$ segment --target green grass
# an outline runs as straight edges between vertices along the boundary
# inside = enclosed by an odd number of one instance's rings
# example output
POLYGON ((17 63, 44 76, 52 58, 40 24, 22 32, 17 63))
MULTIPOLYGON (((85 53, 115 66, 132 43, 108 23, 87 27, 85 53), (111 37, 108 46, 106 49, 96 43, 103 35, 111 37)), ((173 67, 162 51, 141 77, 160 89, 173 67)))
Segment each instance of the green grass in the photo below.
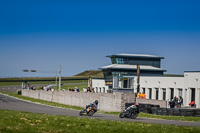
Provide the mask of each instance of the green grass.
POLYGON ((87 70, 83 72, 78 74, 74 75, 74 77, 78 76, 79 77, 87 77, 91 76, 92 77, 96 77, 103 78, 104 76, 102 71, 100 70, 87 70))
MULTIPOLYGON (((31 81, 27 83, 34 86, 35 85, 40 85, 38 84, 44 85, 55 84, 55 81, 49 81, 51 82, 47 81, 31 81)), ((65 88, 65 84, 67 83, 81 83, 85 85, 86 85, 87 88, 88 80, 69 80, 67 81, 62 81, 62 84, 64 84, 63 87, 65 88)), ((18 85, 22 85, 23 82, 0 82, 0 86, 7 86, 18 85)), ((70 87, 74 87, 75 85, 73 86, 73 85, 69 86, 66 86, 67 88, 70 87)), ((79 85, 76 85, 77 86, 79 87, 79 85)), ((39 88, 38 86, 37 88, 39 88)), ((57 82, 58 84, 58 81, 57 82)))
MULTIPOLYGON (((46 101, 44 100, 36 99, 32 98, 19 95, 15 94, 17 93, 8 92, 4 92, 2 93, 7 94, 11 96, 18 97, 18 98, 34 102, 36 102, 48 105, 60 107, 72 109, 79 110, 80 110, 84 107, 73 106, 62 104, 57 103, 53 102, 46 101)), ((176 116, 165 116, 155 115, 144 113, 139 113, 138 117, 146 118, 159 119, 175 120, 182 121, 189 121, 200 122, 200 117, 192 117, 176 116)), ((98 113, 109 114, 114 115, 118 115, 121 113, 119 112, 112 112, 98 111, 98 113)))
POLYGON ((23 83, 21 82, 0 82, 0 86, 8 86, 17 85, 21 85, 23 83))
POLYGON ((138 117, 148 118, 159 119, 173 120, 182 121, 191 121, 200 122, 200 117, 196 117, 182 116, 168 116, 154 115, 146 113, 139 113, 138 117))
MULTIPOLYGON (((171 120, 184 121, 185 121, 200 122, 200 117, 196 117, 182 116, 170 116, 156 115, 145 113, 140 113, 139 112, 138 117, 144 118, 159 119, 171 120)), ((105 114, 118 115, 121 113, 119 112, 112 112, 98 111, 105 114)))
MULTIPOLYGON (((139 112, 138 117, 145 118, 156 119, 160 119, 170 120, 185 121, 189 121, 196 122, 200 122, 200 117, 196 117, 182 116, 170 116, 156 115, 145 113, 140 113, 139 112)), ((119 112, 112 112, 98 111, 101 113, 114 115, 118 115, 121 113, 119 112)))
MULTIPOLYGON (((37 81, 35 80, 39 81, 38 80, 44 81, 42 80, 51 81, 51 80, 55 81, 55 77, 21 77, 19 78, 0 78, 0 82, 13 82, 20 81, 21 82, 28 81, 32 80, 30 81, 37 81)), ((90 77, 62 77, 63 80, 71 80, 76 79, 74 80, 80 79, 84 80, 90 77)))
POLYGON ((16 111, 0 110, 0 132, 4 132, 9 133, 9 132, 18 133, 26 132, 33 133, 31 132, 48 133, 60 133, 64 132, 73 133, 78 132, 76 133, 82 132, 80 133, 107 132, 118 132, 147 133, 184 133, 196 133, 200 132, 200 128, 198 127, 191 127, 177 126, 165 125, 155 124, 151 124, 136 122, 127 122, 115 121, 107 120, 93 119, 84 117, 60 116, 53 115, 39 114, 22 112, 16 111))
MULTIPOLYGON (((17 85, 21 85, 24 81, 28 81, 29 84, 33 85, 40 84, 44 84, 46 85, 51 84, 55 84, 55 77, 43 78, 38 77, 35 77, 31 78, 0 78, 0 86, 6 86, 17 85), (46 81, 41 81, 43 80, 48 80, 46 81), (32 81, 29 81, 30 80, 32 81)), ((87 84, 88 82, 87 77, 83 78, 77 77, 62 77, 62 82, 63 84, 68 83, 83 83, 87 84)), ((58 84, 58 80, 57 78, 57 82, 58 84)))

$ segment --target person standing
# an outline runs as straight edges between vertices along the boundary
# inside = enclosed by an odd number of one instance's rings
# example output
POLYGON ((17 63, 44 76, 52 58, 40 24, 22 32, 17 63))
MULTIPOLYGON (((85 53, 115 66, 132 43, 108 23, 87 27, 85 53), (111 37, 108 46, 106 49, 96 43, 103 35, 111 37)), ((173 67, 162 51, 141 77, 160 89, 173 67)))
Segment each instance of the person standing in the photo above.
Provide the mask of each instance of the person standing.
POLYGON ((79 89, 76 85, 75 88, 75 92, 79 92, 79 89))
POLYGON ((183 104, 183 99, 181 95, 179 98, 179 100, 181 104, 182 106, 183 104))
POLYGON ((138 98, 142 97, 141 96, 141 92, 138 92, 137 97, 138 98))

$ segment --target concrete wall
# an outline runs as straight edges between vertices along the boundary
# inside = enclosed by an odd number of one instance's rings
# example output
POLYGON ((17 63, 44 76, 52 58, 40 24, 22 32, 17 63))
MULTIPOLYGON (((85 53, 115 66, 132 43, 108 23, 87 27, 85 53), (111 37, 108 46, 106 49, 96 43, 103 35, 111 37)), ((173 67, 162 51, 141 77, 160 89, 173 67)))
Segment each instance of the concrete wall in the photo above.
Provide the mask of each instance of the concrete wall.
POLYGON ((23 88, 22 93, 23 96, 31 97, 37 99, 41 99, 43 100, 55 102, 70 105, 84 107, 90 103, 96 101, 94 100, 98 100, 99 102, 99 109, 105 111, 122 111, 125 107, 125 103, 127 102, 131 103, 135 102, 135 94, 115 93, 93 93, 75 92, 67 91, 63 92, 51 91, 35 90, 37 91, 31 90, 24 90, 23 88))
POLYGON ((160 107, 165 108, 167 108, 167 101, 163 100, 159 100, 147 99, 143 99, 137 98, 136 101, 138 103, 152 104, 155 105, 160 105, 160 107))

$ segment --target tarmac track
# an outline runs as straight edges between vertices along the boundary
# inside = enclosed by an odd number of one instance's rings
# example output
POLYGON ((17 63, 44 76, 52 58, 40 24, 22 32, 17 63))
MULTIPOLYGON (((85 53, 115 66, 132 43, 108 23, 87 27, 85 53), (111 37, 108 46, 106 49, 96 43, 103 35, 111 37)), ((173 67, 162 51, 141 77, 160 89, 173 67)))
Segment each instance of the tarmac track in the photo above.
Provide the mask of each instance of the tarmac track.
MULTIPOLYGON (((12 97, 2 94, 0 94, 0 109, 12 110, 19 111, 29 112, 36 113, 40 113, 52 115, 64 115, 80 117, 88 117, 86 116, 79 116, 79 111, 75 110, 67 109, 56 107, 49 106, 45 105, 22 100, 17 98, 12 97)), ((151 123, 160 124, 173 125, 184 126, 196 126, 200 127, 200 122, 187 122, 171 120, 164 120, 154 119, 140 118, 138 117, 135 119, 124 118, 122 119, 115 115, 100 114, 96 113, 90 118, 93 118, 107 120, 125 121, 136 122, 151 123)))

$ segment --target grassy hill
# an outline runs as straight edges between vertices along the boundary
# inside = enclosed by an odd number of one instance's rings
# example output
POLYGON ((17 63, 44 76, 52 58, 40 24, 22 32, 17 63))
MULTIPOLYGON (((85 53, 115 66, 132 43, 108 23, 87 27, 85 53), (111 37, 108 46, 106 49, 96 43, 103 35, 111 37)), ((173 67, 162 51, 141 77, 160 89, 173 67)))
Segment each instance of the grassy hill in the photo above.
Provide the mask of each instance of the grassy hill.
POLYGON ((72 77, 90 77, 88 76, 99 78, 103 78, 104 76, 103 77, 103 72, 99 70, 87 70, 83 72, 75 75, 72 77))

